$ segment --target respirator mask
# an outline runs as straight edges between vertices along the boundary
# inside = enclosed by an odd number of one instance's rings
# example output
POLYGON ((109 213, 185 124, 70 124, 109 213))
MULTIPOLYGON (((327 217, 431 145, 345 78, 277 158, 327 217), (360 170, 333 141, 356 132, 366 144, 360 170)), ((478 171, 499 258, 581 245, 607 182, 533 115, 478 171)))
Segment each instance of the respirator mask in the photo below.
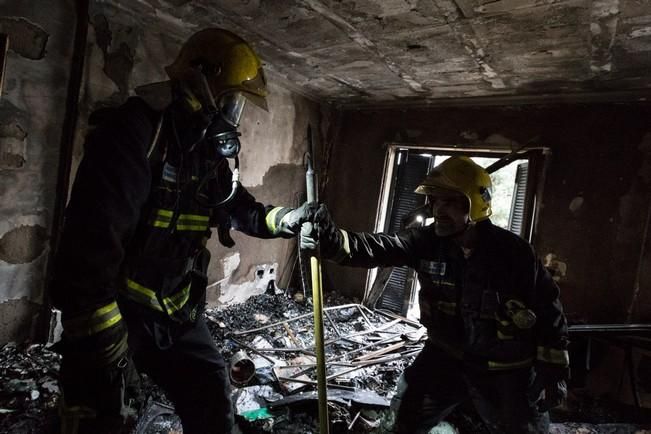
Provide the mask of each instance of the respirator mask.
POLYGON ((210 121, 202 133, 201 143, 206 151, 209 159, 214 161, 212 168, 207 171, 200 181, 195 198, 201 205, 210 208, 217 208, 228 204, 235 196, 240 185, 239 172, 239 160, 238 156, 241 146, 239 138, 241 133, 237 131, 247 98, 239 91, 227 93, 220 96, 217 104, 214 99, 205 75, 201 73, 201 96, 204 116, 208 116, 210 121), (209 180, 217 178, 217 169, 219 164, 226 164, 223 159, 234 159, 234 166, 232 170, 231 191, 226 198, 218 202, 211 201, 210 195, 205 192, 209 180))

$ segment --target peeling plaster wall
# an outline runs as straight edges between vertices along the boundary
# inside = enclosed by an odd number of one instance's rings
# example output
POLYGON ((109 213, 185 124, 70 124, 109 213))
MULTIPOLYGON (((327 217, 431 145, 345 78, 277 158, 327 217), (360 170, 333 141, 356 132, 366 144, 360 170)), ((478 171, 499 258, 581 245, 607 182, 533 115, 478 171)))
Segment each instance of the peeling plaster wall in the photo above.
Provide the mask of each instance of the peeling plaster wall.
POLYGON ((52 211, 54 207, 58 157, 72 46, 70 17, 74 17, 73 1, 54 2, 46 8, 35 7, 29 2, 0 0, 0 8, 3 12, 0 22, 0 33, 9 34, 10 46, 6 66, 4 88, 0 102, 0 234, 0 343, 31 337, 35 318, 43 301, 44 277, 47 259, 52 211))
MULTIPOLYGON (((467 108, 446 108, 416 111, 348 112, 344 117, 341 133, 332 153, 326 199, 335 219, 342 227, 354 230, 373 230, 385 155, 385 143, 393 141, 442 145, 484 146, 500 136, 519 144, 547 146, 552 149, 534 242, 538 253, 557 269, 564 303, 570 318, 592 322, 651 321, 651 267, 649 219, 651 215, 651 127, 648 122, 651 111, 650 105, 613 104, 608 105, 542 106, 467 108)), ((352 295, 362 296, 367 272, 328 264, 325 278, 329 285, 352 295)))
MULTIPOLYGON (((180 32, 177 26, 185 23, 172 22, 164 29, 151 27, 145 32, 137 17, 108 4, 91 2, 89 38, 78 135, 73 160, 73 177, 83 153, 83 140, 88 114, 96 108, 119 104, 132 94, 136 86, 168 79, 162 68, 172 62, 180 46, 180 32)), ((240 155, 241 182, 263 204, 281 206, 297 205, 304 199, 304 183, 303 154, 306 149, 306 130, 308 122, 313 126, 318 147, 318 126, 328 118, 328 109, 290 92, 277 84, 272 73, 267 75, 270 90, 268 113, 249 103, 241 120, 242 148, 240 155)), ((248 296, 265 291, 271 268, 277 279, 282 279, 285 273, 291 273, 291 265, 288 261, 295 247, 295 240, 265 240, 255 239, 233 231, 232 235, 237 245, 230 250, 220 245, 215 232, 209 244, 212 256, 208 274, 209 282, 208 303, 214 305, 245 300, 248 296), (259 269, 267 270, 262 279, 256 275, 259 269)))
MULTIPOLYGON (((279 87, 272 86, 268 113, 255 109, 248 110, 242 122, 242 140, 243 149, 241 155, 242 183, 259 202, 279 206, 297 206, 305 200, 305 170, 303 166, 303 155, 306 149, 306 136, 307 122, 311 124, 316 135, 322 117, 318 106, 279 87)), ((276 264, 275 275, 285 282, 292 269, 292 254, 296 246, 295 240, 263 240, 250 237, 235 231, 231 231, 236 246, 232 249, 227 249, 219 244, 215 235, 211 246, 212 260, 209 269, 209 283, 221 282, 208 291, 208 304, 217 304, 240 300, 242 293, 253 295, 263 292, 267 287, 260 284, 255 274, 259 266, 276 264), (239 263, 234 267, 233 262, 239 263)))

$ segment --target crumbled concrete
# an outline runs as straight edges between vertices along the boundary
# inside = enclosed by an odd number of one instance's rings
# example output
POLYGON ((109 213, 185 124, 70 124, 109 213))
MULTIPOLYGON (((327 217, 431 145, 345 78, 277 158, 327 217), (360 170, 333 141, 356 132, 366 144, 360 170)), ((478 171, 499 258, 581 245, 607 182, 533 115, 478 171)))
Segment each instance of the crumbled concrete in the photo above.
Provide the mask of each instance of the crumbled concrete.
POLYGON ((48 234, 46 228, 36 225, 34 226, 21 226, 10 231, 4 234, 0 237, 0 260, 12 264, 21 264, 31 262, 40 256, 46 248, 48 240, 48 234))
POLYGON ((10 50, 26 58, 34 60, 42 59, 45 55, 49 34, 40 26, 22 17, 0 17, 0 33, 4 33, 9 35, 9 46, 10 50))

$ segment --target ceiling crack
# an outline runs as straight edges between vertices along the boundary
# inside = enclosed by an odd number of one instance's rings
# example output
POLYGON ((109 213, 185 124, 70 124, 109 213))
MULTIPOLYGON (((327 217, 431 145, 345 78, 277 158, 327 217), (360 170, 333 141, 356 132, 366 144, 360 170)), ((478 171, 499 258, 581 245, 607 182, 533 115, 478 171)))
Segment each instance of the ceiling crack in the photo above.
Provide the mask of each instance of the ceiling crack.
POLYGON ((620 11, 620 4, 619 0, 596 0, 591 2, 591 8, 590 13, 591 21, 590 25, 591 45, 591 52, 590 67, 591 73, 595 76, 612 72, 612 48, 615 41, 619 19, 620 11))
POLYGON ((483 80, 489 83, 493 89, 505 89, 506 85, 500 76, 490 65, 487 60, 488 56, 484 51, 477 39, 471 24, 459 20, 459 8, 458 4, 450 0, 433 0, 432 3, 441 11, 441 15, 445 17, 446 22, 455 37, 469 55, 476 63, 482 76, 483 80))
POLYGON ((431 93, 430 89, 424 86, 414 78, 402 70, 399 65, 394 62, 381 51, 374 42, 370 40, 349 23, 343 18, 332 11, 319 0, 300 0, 302 4, 310 8, 341 29, 354 41, 363 48, 373 53, 384 62, 388 69, 402 79, 409 87, 413 91, 418 94, 431 93))

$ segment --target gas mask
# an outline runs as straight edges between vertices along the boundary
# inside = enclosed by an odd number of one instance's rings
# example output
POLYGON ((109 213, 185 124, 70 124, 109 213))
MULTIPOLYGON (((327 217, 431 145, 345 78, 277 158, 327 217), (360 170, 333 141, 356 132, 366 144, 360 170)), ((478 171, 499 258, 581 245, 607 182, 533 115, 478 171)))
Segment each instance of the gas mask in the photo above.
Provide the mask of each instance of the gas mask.
POLYGON ((216 115, 215 118, 208 127, 204 136, 205 145, 210 149, 210 154, 214 153, 217 157, 228 158, 235 158, 238 156, 241 146, 239 139, 240 134, 237 130, 235 126, 229 124, 222 115, 216 115))
POLYGON ((235 92, 221 96, 219 103, 219 109, 212 114, 211 121, 203 133, 201 142, 208 159, 214 161, 213 165, 202 178, 197 189, 195 199, 203 206, 210 208, 217 208, 228 204, 236 195, 240 185, 239 172, 239 160, 238 155, 241 148, 239 137, 241 133, 237 131, 246 100, 242 92, 235 92), (207 182, 217 177, 217 168, 219 164, 224 164, 224 159, 234 159, 231 183, 231 193, 224 199, 216 203, 210 200, 208 194, 204 193, 207 182))

